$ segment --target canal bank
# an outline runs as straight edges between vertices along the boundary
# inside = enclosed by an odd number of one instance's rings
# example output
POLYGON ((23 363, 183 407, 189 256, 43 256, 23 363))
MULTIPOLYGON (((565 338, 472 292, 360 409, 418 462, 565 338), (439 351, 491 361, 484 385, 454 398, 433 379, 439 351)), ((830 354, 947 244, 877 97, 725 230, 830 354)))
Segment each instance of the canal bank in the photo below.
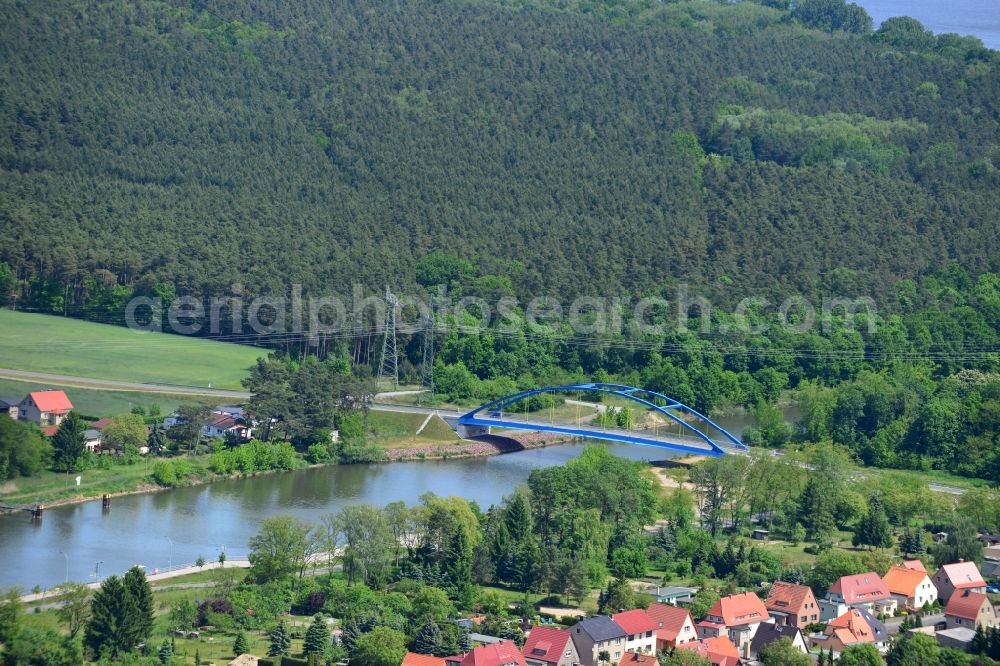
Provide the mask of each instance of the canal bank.
MULTIPOLYGON (((142 564, 149 572, 200 558, 213 562, 224 548, 230 558, 245 558, 247 545, 263 518, 287 514, 315 524, 324 516, 349 505, 370 504, 381 506, 394 501, 417 504, 422 494, 459 495, 478 503, 484 510, 524 483, 534 469, 562 465, 581 454, 590 441, 527 448, 510 454, 441 459, 404 460, 388 464, 328 465, 250 478, 228 479, 161 492, 126 495, 115 498, 106 512, 99 501, 73 504, 46 509, 42 521, 33 521, 27 513, 0 516, 0 588, 19 586, 29 591, 35 584, 47 589, 67 579, 86 582, 142 564)), ((604 444, 612 454, 635 460, 657 460, 671 457, 670 452, 622 444, 604 444)))

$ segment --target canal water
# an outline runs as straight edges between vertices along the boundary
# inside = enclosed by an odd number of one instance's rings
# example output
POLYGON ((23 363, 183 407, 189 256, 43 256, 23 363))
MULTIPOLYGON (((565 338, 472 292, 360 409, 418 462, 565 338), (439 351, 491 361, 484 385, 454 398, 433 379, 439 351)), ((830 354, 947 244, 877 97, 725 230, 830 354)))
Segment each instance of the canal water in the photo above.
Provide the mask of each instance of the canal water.
MULTIPOLYGON (((200 556, 214 561, 223 547, 229 558, 245 557, 249 540, 257 531, 262 518, 287 514, 312 523, 348 504, 368 503, 382 506, 397 499, 415 505, 422 494, 458 495, 477 502, 483 509, 498 502, 526 480, 532 470, 561 464, 580 455, 587 443, 573 443, 484 458, 321 467, 208 484, 162 492, 112 498, 110 511, 105 514, 99 501, 46 509, 42 521, 36 524, 26 512, 0 516, 0 589, 16 585, 28 590, 37 585, 47 588, 68 580, 86 582, 142 564, 149 571, 193 562, 200 556)), ((615 455, 636 460, 660 460, 672 457, 671 452, 643 446, 590 442, 606 446, 615 455)), ((741 413, 722 419, 721 424, 739 437, 749 418, 741 413)))

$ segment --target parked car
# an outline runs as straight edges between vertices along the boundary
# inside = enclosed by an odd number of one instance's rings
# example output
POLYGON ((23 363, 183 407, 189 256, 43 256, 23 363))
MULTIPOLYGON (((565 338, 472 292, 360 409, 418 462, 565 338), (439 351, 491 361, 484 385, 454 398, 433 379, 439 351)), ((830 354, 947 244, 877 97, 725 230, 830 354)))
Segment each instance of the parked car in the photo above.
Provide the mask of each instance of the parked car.
POLYGON ((999 585, 988 585, 986 589, 988 593, 995 594, 1000 594, 1000 587, 997 586, 999 585))

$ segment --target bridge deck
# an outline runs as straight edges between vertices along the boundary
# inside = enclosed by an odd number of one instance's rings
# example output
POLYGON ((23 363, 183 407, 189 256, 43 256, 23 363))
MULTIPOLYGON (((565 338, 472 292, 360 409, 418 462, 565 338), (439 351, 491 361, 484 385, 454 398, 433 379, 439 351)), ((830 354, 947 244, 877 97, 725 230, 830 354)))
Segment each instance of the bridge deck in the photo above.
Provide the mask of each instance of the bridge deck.
MULTIPOLYGON (((698 455, 717 456, 723 455, 724 451, 714 448, 703 439, 667 433, 659 430, 629 430, 617 428, 591 427, 583 427, 577 424, 570 424, 503 416, 479 416, 471 417, 467 415, 458 420, 462 424, 559 433, 582 437, 649 446, 698 455)), ((713 444, 721 449, 737 450, 729 442, 712 440, 713 444)))

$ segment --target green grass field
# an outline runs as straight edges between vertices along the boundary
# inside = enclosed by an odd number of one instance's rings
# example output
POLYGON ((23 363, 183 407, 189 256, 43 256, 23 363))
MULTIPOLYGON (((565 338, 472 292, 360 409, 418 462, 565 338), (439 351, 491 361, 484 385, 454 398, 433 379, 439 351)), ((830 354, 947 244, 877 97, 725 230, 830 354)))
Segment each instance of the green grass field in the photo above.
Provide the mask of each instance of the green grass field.
POLYGON ((0 379, 0 396, 11 397, 23 397, 29 392, 43 390, 47 388, 57 388, 64 390, 78 412, 90 416, 103 417, 127 413, 135 406, 141 406, 145 409, 153 405, 159 405, 161 414, 166 415, 173 411, 179 404, 198 403, 213 405, 219 404, 222 400, 199 396, 186 397, 178 394, 164 394, 79 388, 47 385, 37 383, 0 379))
POLYGON ((266 355, 265 349, 168 334, 136 332, 124 327, 93 323, 55 316, 25 313, 0 308, 0 367, 6 368, 122 381, 160 383, 226 389, 241 389, 240 382, 258 357, 266 355))
POLYGON ((462 441, 457 434, 440 417, 433 417, 421 433, 416 434, 426 417, 422 414, 370 411, 368 415, 368 425, 373 441, 386 448, 404 448, 419 447, 438 444, 454 444, 462 441))

